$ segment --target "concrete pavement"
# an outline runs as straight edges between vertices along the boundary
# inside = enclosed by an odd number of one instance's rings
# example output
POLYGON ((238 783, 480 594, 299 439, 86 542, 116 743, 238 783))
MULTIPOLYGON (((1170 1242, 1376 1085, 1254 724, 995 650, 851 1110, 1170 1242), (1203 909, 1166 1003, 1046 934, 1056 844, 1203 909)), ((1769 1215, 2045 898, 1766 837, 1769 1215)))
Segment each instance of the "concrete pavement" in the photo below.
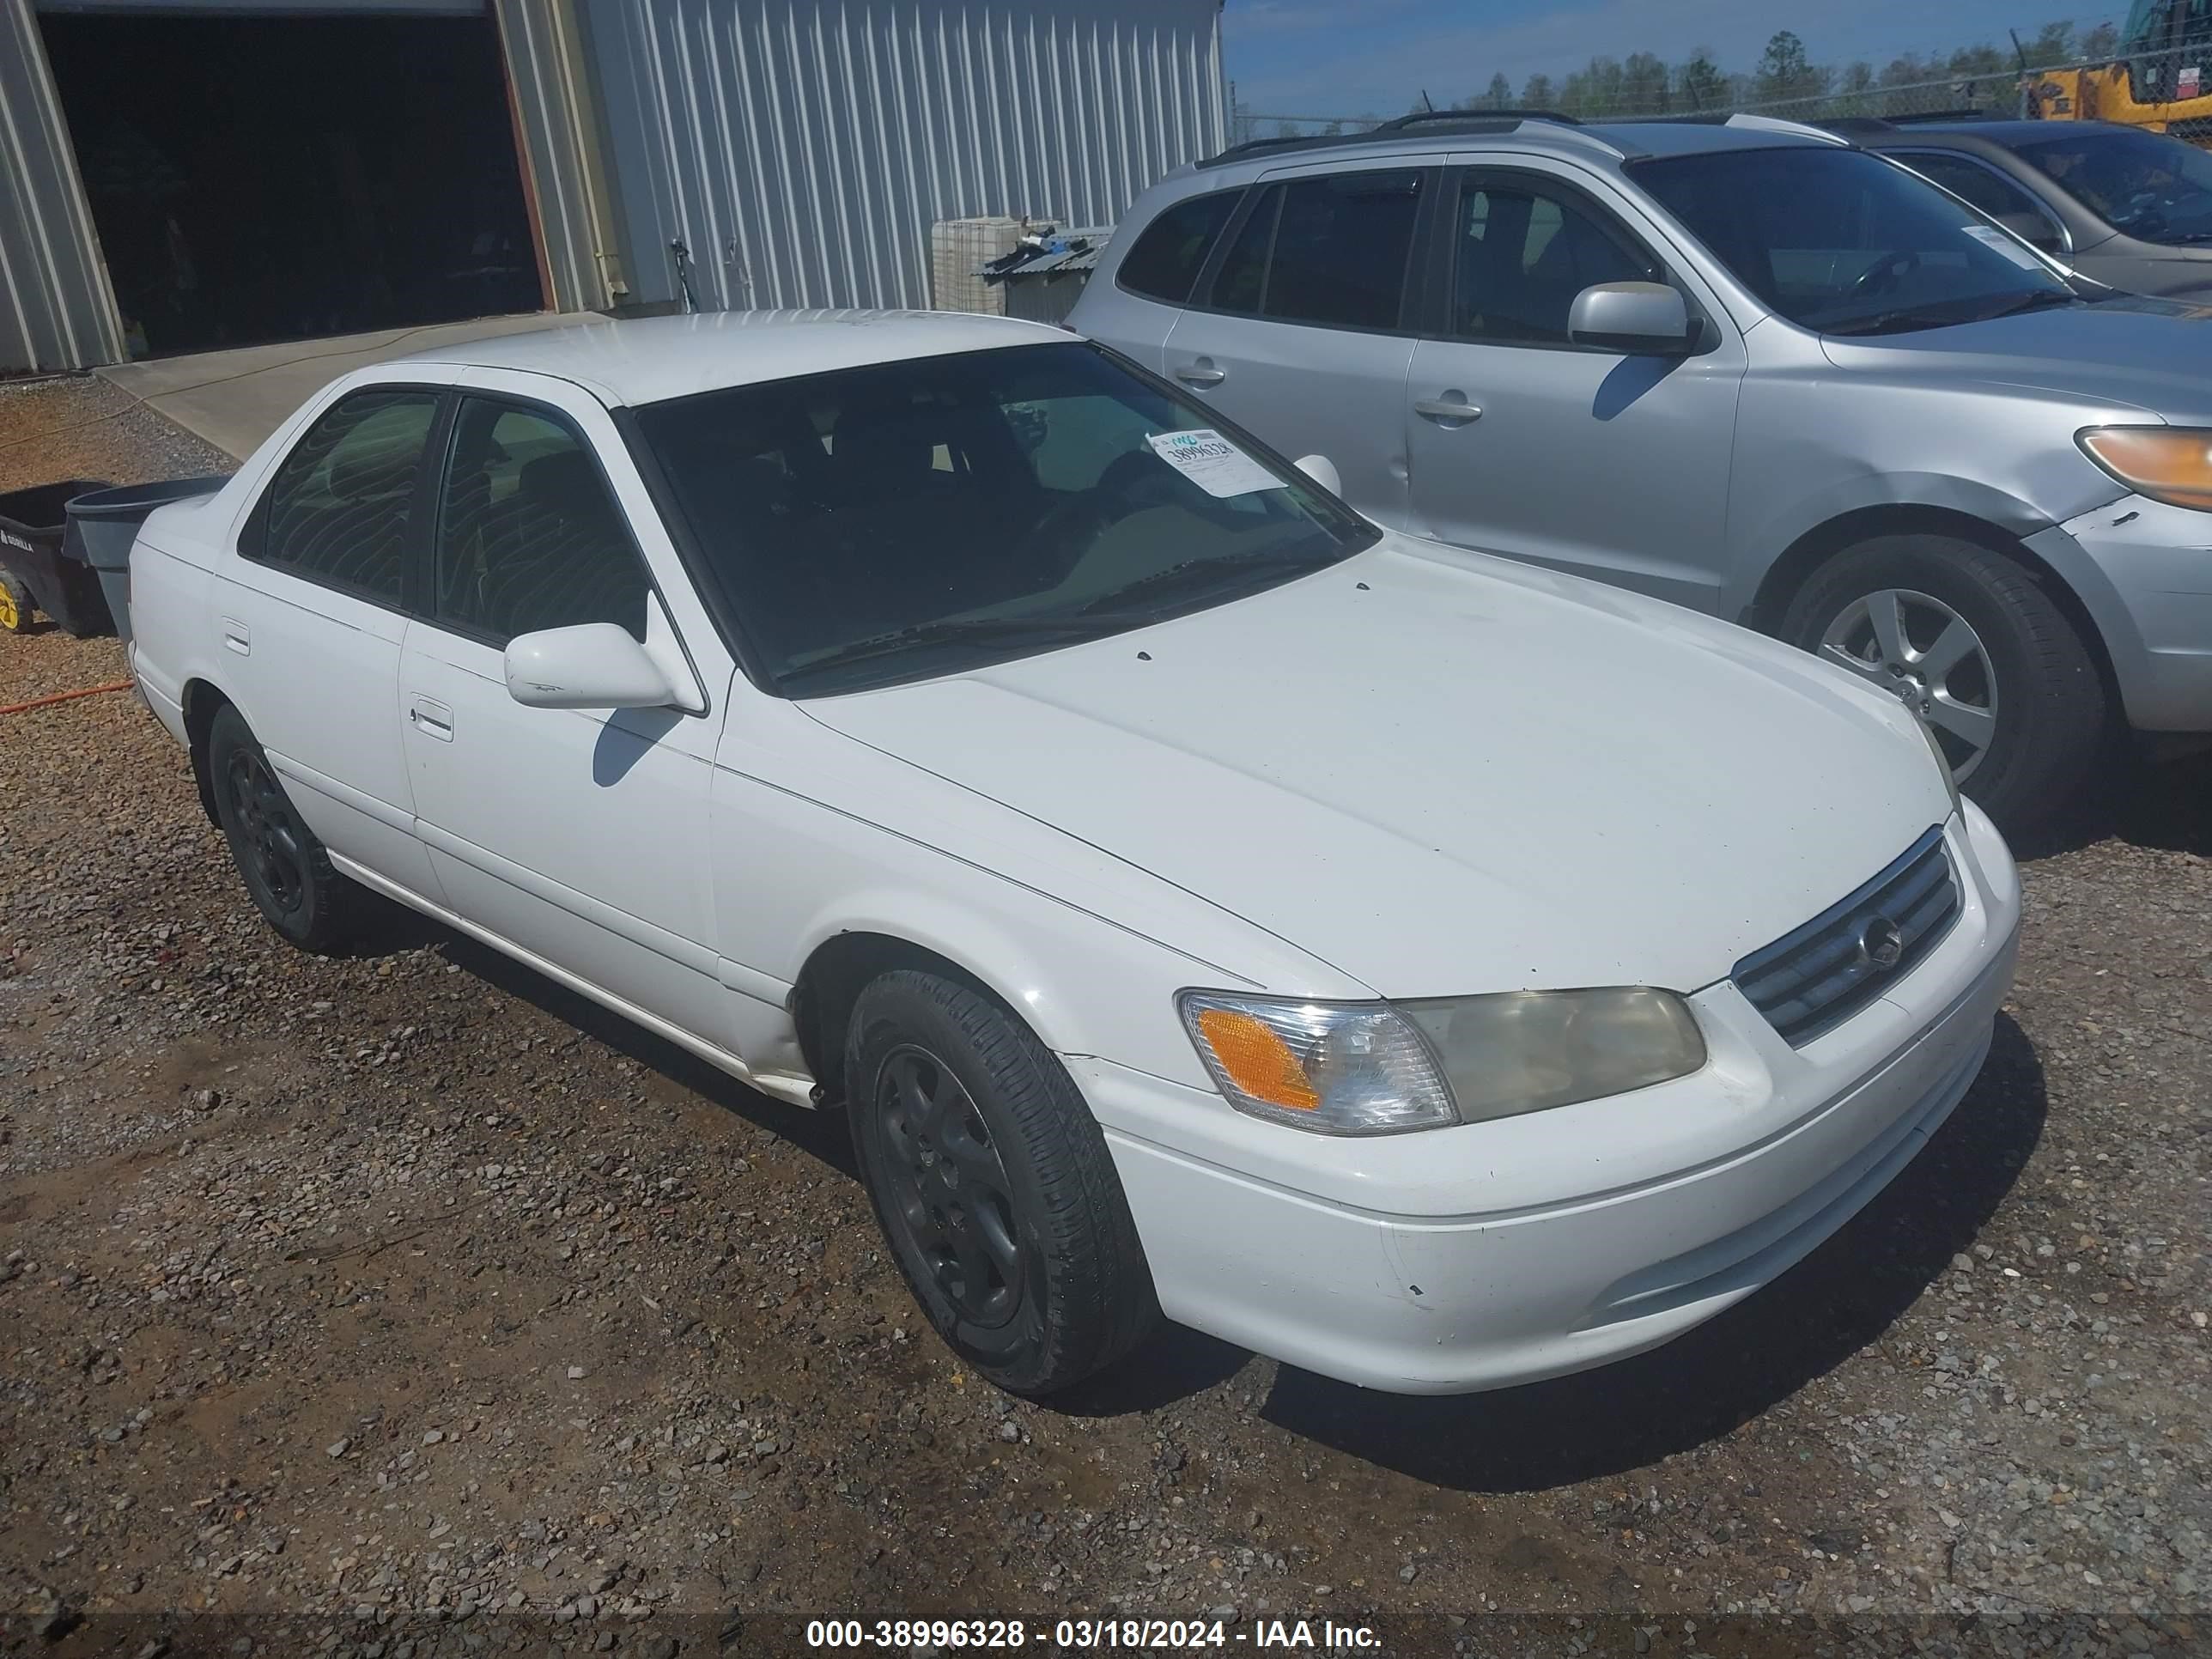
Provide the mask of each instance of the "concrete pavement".
POLYGON ((593 314, 530 313, 188 355, 102 368, 100 375, 183 428, 242 459, 321 386, 352 368, 445 344, 592 319, 593 314))

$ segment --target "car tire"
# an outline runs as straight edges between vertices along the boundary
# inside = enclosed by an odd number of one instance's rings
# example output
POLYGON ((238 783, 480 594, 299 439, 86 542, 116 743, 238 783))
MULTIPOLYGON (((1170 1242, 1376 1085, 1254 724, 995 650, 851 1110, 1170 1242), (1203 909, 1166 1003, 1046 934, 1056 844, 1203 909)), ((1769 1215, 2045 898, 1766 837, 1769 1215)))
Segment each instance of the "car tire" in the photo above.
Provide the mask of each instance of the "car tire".
POLYGON ((1098 1126, 1059 1060, 1002 1005, 970 986, 931 973, 901 969, 876 978, 860 994, 848 1027, 844 1062, 854 1151, 881 1231, 916 1300, 946 1344, 981 1376, 1012 1394, 1036 1397, 1066 1389, 1098 1371, 1141 1341, 1159 1317, 1151 1278, 1121 1184, 1098 1126))
POLYGON ((1788 641, 1847 666, 1921 713, 1952 758, 1960 787, 2008 833, 2038 826, 2073 806, 2098 764, 2107 720, 2107 696, 2096 663, 2080 631, 2020 562, 1975 543, 1934 533, 1875 538, 1849 548, 1819 568, 1788 606, 1781 632, 1788 641), (1972 652, 1951 662, 1955 622, 1971 629, 1972 652), (1976 704, 1987 706, 1986 741, 1974 747, 1976 704), (1876 615, 1887 613, 1890 643, 1884 645, 1876 615))
POLYGON ((219 823, 249 895, 269 923, 289 942, 307 951, 327 953, 355 938, 369 895, 332 867, 325 848, 294 808, 249 726, 234 707, 225 706, 214 715, 205 748, 208 776, 219 823))

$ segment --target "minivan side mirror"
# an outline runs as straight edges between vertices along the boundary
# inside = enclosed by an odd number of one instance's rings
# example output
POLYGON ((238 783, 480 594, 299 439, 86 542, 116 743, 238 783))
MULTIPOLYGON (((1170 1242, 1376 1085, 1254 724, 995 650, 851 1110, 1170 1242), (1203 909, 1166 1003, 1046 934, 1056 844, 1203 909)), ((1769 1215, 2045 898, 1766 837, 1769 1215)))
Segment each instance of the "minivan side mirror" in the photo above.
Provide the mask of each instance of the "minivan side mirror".
POLYGON ((1337 469, 1326 455, 1315 453, 1302 457, 1294 463, 1297 469, 1319 484, 1332 495, 1341 496, 1341 483, 1337 469))
POLYGON ((1670 285, 1642 282, 1599 283, 1581 290, 1571 304, 1568 321, 1570 338, 1576 343, 1632 355, 1686 356, 1697 343, 1683 295, 1670 285))
POLYGON ((504 653, 504 675, 511 697, 525 706, 548 708, 647 708, 677 703, 678 694, 660 666, 628 631, 616 623, 601 622, 546 629, 519 635, 510 641, 504 653))

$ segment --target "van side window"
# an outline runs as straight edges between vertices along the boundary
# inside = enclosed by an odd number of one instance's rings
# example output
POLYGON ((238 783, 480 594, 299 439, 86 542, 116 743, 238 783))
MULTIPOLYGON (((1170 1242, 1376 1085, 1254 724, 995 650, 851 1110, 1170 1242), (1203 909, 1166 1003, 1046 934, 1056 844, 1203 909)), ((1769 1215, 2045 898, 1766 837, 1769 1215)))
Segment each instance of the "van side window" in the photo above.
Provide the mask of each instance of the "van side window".
POLYGON ((1241 190, 1218 192, 1182 201, 1166 209, 1145 229, 1119 268, 1118 282, 1133 293, 1177 306, 1185 305, 1209 252, 1243 193, 1241 190))
POLYGON ((1212 294, 1212 307, 1285 321, 1367 330, 1389 330, 1400 327, 1421 195, 1431 176, 1421 169, 1332 173, 1272 185, 1247 220, 1219 270, 1212 294))
POLYGON ((454 427, 451 465, 444 488, 437 544, 434 614, 439 621, 501 644, 524 633, 588 623, 615 622, 642 643, 646 634, 648 581, 623 515, 590 448, 566 423, 526 408, 474 398, 465 399, 454 427))
POLYGON ((359 392, 342 398, 314 422, 276 470, 240 550, 252 559, 392 607, 402 604, 409 517, 425 445, 438 409, 440 394, 422 389, 359 392))
POLYGON ((1606 282, 1664 282, 1664 270, 1570 193, 1533 183, 1468 179, 1463 187, 1455 222, 1451 331, 1456 337, 1508 343, 1565 344, 1571 302, 1584 288, 1606 282))

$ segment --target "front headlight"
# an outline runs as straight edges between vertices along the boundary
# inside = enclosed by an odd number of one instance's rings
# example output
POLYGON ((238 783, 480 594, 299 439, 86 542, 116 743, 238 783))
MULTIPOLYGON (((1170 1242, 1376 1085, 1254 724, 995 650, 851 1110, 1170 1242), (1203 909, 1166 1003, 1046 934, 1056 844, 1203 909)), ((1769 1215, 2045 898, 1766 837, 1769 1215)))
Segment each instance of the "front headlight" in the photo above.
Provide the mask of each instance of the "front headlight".
POLYGON ((1182 1017, 1204 1063, 1231 1104, 1250 1115, 1325 1134, 1376 1134, 1501 1118, 1639 1089, 1695 1072, 1706 1061, 1705 1041, 1685 1001, 1671 993, 1646 987, 1562 992, 1527 992, 1396 1003, 1317 1003, 1193 991, 1178 999, 1182 1017))
POLYGON ((2081 449, 2106 472, 2137 492, 2156 501, 2188 508, 2212 511, 2212 430, 2188 428, 2118 426, 2087 428, 2076 436, 2081 449))

